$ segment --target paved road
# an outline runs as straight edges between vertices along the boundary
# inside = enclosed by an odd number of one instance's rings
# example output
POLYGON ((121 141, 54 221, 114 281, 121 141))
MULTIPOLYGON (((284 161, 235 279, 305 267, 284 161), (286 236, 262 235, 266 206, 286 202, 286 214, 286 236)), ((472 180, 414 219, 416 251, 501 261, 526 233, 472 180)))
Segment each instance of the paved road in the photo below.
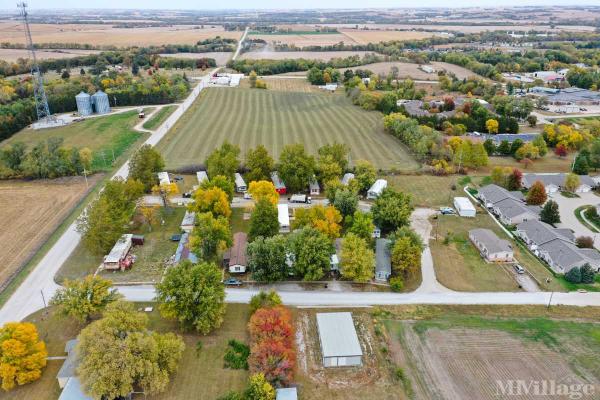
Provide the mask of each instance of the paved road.
POLYGON ((567 198, 558 193, 553 195, 552 199, 558 203, 561 220, 561 223, 556 224, 557 227, 562 228, 568 228, 574 231, 575 236, 589 236, 594 238, 594 246, 600 250, 600 238, 598 234, 593 232, 578 220, 575 215, 575 209, 584 205, 597 205, 600 201, 600 197, 591 192, 587 193, 578 193, 579 198, 567 198))
MULTIPOLYGON (((54 281, 54 277, 62 265, 80 242, 80 236, 76 229, 75 221, 67 229, 36 266, 0 310, 0 325, 10 321, 20 320, 32 313, 44 307, 48 300, 52 297, 58 286, 54 281)), ((178 104, 178 107, 156 131, 154 131, 144 144, 155 145, 165 136, 171 126, 178 120, 194 101, 207 84, 210 75, 215 72, 218 68, 205 77, 192 91, 183 103, 178 104)), ((129 170, 129 163, 127 162, 114 174, 113 179, 118 177, 127 178, 129 170)))

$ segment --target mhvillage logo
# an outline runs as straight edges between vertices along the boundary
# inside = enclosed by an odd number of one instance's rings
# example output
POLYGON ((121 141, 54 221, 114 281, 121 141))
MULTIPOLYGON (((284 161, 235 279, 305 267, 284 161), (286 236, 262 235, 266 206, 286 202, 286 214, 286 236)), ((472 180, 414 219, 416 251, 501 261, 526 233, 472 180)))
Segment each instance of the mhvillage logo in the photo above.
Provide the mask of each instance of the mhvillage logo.
POLYGON ((496 395, 504 397, 515 396, 560 396, 569 399, 577 400, 582 399, 592 399, 595 394, 600 393, 600 388, 593 384, 585 383, 572 378, 567 378, 559 381, 553 380, 496 380, 496 395))

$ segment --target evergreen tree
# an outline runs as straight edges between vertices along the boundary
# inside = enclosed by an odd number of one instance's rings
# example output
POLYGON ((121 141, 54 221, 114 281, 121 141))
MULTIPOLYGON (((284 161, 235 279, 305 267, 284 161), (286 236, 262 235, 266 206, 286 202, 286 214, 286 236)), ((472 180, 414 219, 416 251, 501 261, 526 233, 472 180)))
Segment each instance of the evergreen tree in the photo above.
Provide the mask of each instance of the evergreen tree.
POLYGON ((590 284, 594 283, 595 273, 594 269, 588 264, 587 263, 581 267, 581 283, 590 284))
POLYGON ((576 157, 576 158, 574 162, 572 172, 578 175, 587 175, 589 172, 589 166, 585 156, 582 156, 581 154, 576 157))
POLYGON ((541 221, 545 222, 552 225, 556 223, 560 223, 560 217, 558 204, 553 200, 548 200, 540 212, 540 217, 541 221))
POLYGON ((581 283, 582 281, 582 276, 581 271, 579 267, 574 267, 565 274, 565 278, 568 282, 575 283, 581 283))

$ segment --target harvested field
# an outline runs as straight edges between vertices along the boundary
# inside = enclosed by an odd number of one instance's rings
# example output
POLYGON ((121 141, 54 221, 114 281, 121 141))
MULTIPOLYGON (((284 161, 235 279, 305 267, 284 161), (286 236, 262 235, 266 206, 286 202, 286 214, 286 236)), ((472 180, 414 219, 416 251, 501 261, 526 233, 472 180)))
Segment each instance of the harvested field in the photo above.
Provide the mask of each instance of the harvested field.
POLYGON ((231 57, 233 53, 227 52, 208 52, 204 53, 186 53, 164 54, 160 54, 160 56, 165 57, 179 58, 186 59, 214 58, 218 66, 224 66, 231 57))
POLYGON ((315 34, 249 34, 248 39, 260 39, 264 40, 269 44, 275 43, 278 44, 293 44, 296 46, 301 48, 307 46, 320 46, 333 45, 342 42, 349 44, 358 44, 345 35, 340 33, 326 33, 320 34, 315 34))
MULTIPOLYGON (((88 189, 82 176, 52 180, 45 180, 24 182, 20 181, 0 181, 0 219, 4 221, 0 235, 0 246, 2 250, 0 254, 0 286, 4 284, 15 271, 27 262, 86 194, 88 189)), ((88 178, 91 189, 101 177, 99 174, 88 178)))
POLYGON ((458 79, 463 79, 475 76, 482 78, 474 72, 463 67, 456 65, 444 62, 432 62, 432 65, 435 67, 436 71, 443 70, 447 71, 456 75, 458 79))
MULTIPOLYGON (((358 25, 359 29, 367 28, 370 29, 393 29, 405 31, 412 30, 418 30, 423 33, 430 32, 453 32, 474 33, 488 31, 528 31, 532 30, 552 32, 557 33, 562 31, 585 32, 592 32, 595 28, 591 25, 558 25, 553 28, 549 25, 526 23, 519 25, 472 25, 472 23, 478 21, 473 19, 466 19, 464 24, 447 25, 442 22, 438 24, 421 24, 417 23, 413 24, 320 24, 318 26, 335 27, 340 30, 353 29, 358 25)), ((567 18, 561 11, 561 18, 567 18)), ((453 23, 459 21, 453 19, 453 23)))
MULTIPOLYGON (((191 25, 177 25, 166 27, 128 28, 115 28, 111 25, 89 24, 30 24, 34 43, 74 43, 98 45, 131 46, 141 46, 171 44, 194 44, 200 40, 218 36, 237 39, 241 37, 242 32, 232 31, 225 31, 222 26, 207 27, 201 29, 191 25)), ((25 37, 22 24, 15 21, 0 22, 0 34, 2 41, 12 43, 25 43, 25 37)))
POLYGON ((200 94, 199 98, 159 144, 157 148, 164 156, 168 169, 176 169, 204 161, 209 154, 226 140, 239 145, 243 155, 249 148, 264 144, 276 160, 285 144, 303 143, 309 153, 315 154, 317 149, 324 144, 335 142, 346 143, 351 147, 351 160, 368 159, 378 168, 387 169, 415 170, 420 166, 398 140, 383 132, 381 113, 365 111, 355 106, 343 95, 275 91, 238 88, 210 88, 200 94))
POLYGON ((368 30, 344 29, 339 31, 354 42, 359 44, 378 43, 384 41, 390 41, 394 40, 399 41, 418 40, 436 36, 436 34, 431 32, 408 31, 390 30, 368 30))
MULTIPOLYGON (((95 50, 82 50, 72 49, 49 50, 39 49, 35 51, 37 59, 58 59, 71 58, 80 56, 99 53, 101 51, 95 50)), ((26 59, 29 58, 29 51, 21 49, 0 49, 0 59, 9 62, 13 62, 20 58, 26 59)))
MULTIPOLYGON (((288 77, 288 78, 277 76, 264 76, 260 78, 266 82, 268 90, 275 91, 295 92, 314 93, 324 93, 324 90, 318 88, 318 86, 312 85, 303 77, 288 77)), ((250 83, 248 79, 243 79, 240 83, 240 88, 250 88, 250 83)))
MULTIPOLYGON (((420 80, 437 81, 439 76, 435 73, 426 73, 420 69, 418 64, 399 62, 382 62, 378 63, 368 64, 351 68, 353 70, 361 69, 365 70, 366 69, 371 71, 376 74, 382 74, 387 75, 394 66, 398 68, 399 72, 398 74, 399 78, 410 78, 416 80, 420 80)), ((340 68, 339 71, 344 71, 349 68, 340 68)))
POLYGON ((322 52, 300 51, 281 52, 271 51, 254 51, 250 52, 244 53, 240 56, 240 59, 271 59, 275 60, 290 59, 297 59, 299 58, 315 60, 328 61, 334 58, 344 58, 357 55, 361 57, 367 54, 371 54, 374 52, 362 51, 336 51, 322 52))

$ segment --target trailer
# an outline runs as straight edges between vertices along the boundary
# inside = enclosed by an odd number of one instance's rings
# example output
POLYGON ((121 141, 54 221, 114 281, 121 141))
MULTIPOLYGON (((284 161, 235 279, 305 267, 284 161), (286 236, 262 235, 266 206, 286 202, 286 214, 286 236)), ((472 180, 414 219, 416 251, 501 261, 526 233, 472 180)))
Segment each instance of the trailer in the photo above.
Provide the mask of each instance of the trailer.
POLYGON ((247 188, 246 183, 243 178, 241 174, 237 173, 235 173, 235 182, 236 192, 241 193, 243 193, 247 191, 247 188))
POLYGON ((291 203, 300 203, 311 204, 312 200, 312 198, 311 197, 304 194, 294 194, 287 200, 291 203))

